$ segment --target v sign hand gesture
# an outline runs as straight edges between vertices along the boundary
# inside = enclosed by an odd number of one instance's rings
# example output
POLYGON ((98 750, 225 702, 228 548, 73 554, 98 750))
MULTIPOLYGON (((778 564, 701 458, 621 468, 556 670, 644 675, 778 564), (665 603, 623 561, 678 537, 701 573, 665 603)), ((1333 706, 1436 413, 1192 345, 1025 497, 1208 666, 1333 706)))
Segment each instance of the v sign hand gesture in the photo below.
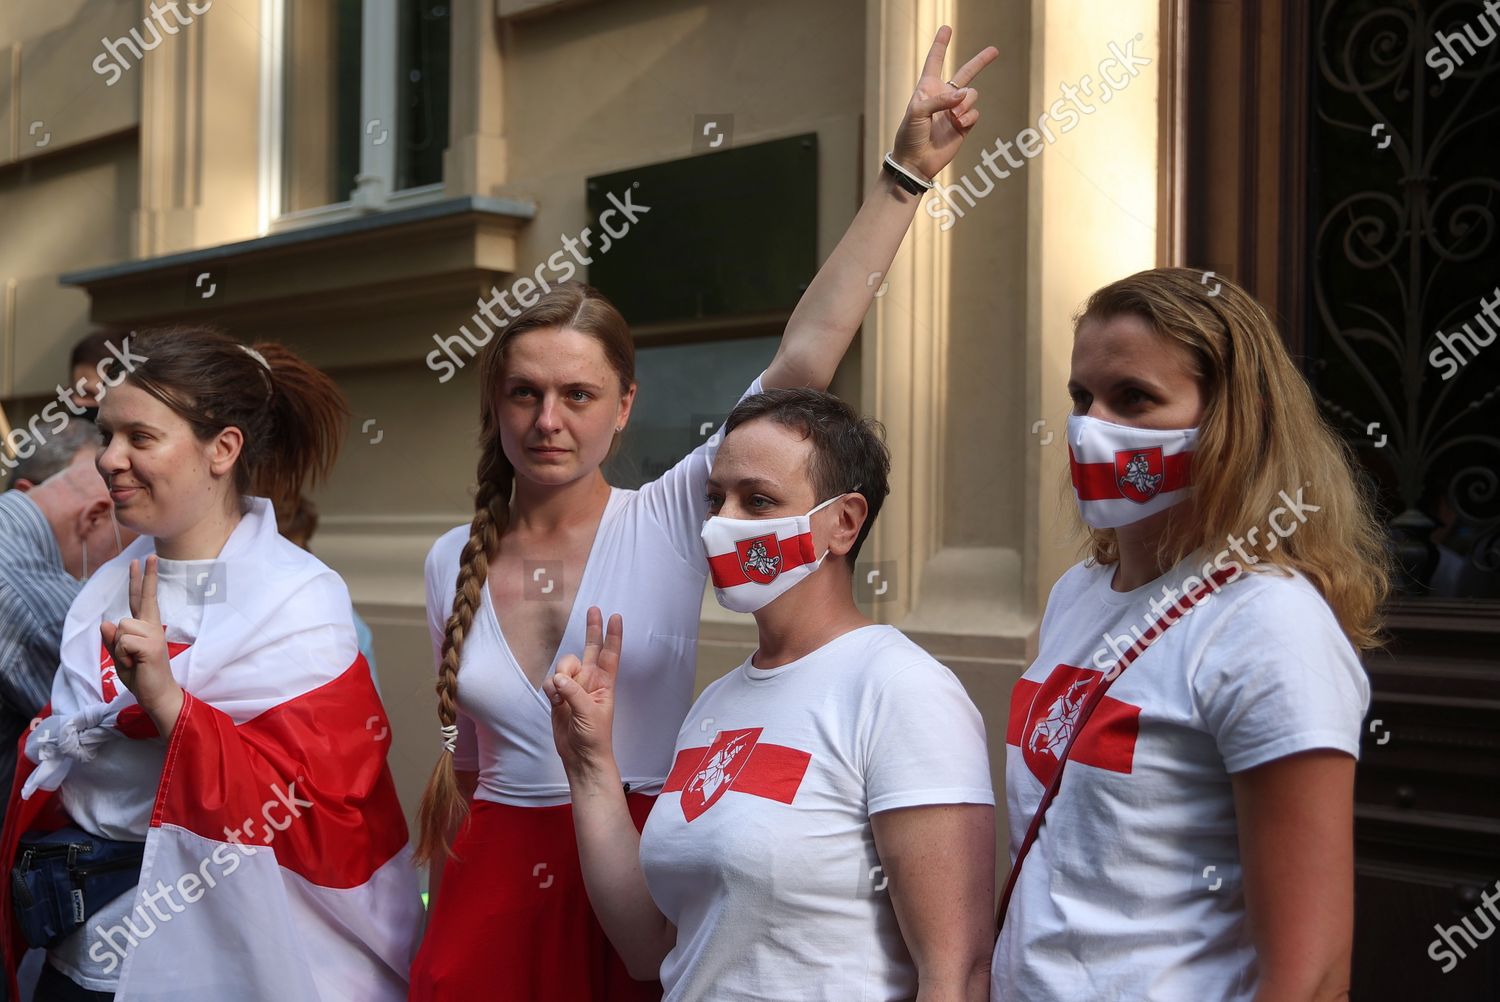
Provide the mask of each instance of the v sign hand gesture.
POLYGON ((113 660, 119 678, 136 697, 143 710, 152 718, 162 736, 168 736, 174 727, 183 702, 183 692, 172 674, 166 638, 157 603, 158 566, 156 555, 146 557, 144 571, 137 560, 130 563, 129 604, 131 617, 116 623, 101 622, 101 637, 113 660))
POLYGON ((602 629, 602 612, 593 606, 587 613, 586 643, 582 660, 572 654, 561 659, 555 673, 544 681, 543 689, 553 706, 552 718, 555 744, 567 770, 573 776, 594 778, 614 767, 611 735, 615 684, 618 671, 623 629, 619 614, 610 616, 607 633, 602 629))
POLYGON ((932 179, 954 159, 965 137, 978 121, 978 91, 969 85, 999 53, 993 46, 987 47, 971 58, 949 77, 944 76, 943 66, 952 29, 945 25, 938 29, 905 116, 895 135, 892 155, 897 162, 925 178, 932 179))

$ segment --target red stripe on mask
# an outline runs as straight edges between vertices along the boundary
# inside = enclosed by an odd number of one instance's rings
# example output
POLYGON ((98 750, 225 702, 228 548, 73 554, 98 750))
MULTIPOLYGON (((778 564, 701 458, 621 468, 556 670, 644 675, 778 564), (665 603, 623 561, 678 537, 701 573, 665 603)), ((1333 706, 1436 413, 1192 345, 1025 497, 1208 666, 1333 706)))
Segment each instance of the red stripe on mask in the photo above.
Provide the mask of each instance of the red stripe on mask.
MULTIPOLYGON (((1069 458, 1073 482, 1079 501, 1113 500, 1126 498, 1119 486, 1114 462, 1102 463, 1079 463, 1070 446, 1069 458)), ((1185 451, 1163 456, 1163 482, 1157 494, 1166 494, 1189 486, 1193 451, 1185 451)))
MULTIPOLYGON (((710 573, 715 587, 723 589, 751 583, 742 566, 737 552, 724 553, 709 558, 710 573)), ((808 532, 778 540, 783 561, 777 574, 816 561, 812 534, 808 532)))

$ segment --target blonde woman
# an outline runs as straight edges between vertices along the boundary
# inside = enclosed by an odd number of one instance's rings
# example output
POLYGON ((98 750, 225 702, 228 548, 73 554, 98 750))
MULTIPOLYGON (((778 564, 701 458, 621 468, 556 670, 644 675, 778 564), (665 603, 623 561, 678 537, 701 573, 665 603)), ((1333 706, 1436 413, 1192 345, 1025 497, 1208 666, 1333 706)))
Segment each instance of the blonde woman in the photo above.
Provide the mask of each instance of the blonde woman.
MULTIPOLYGON (((412 972, 412 999, 492 998, 576 1001, 660 998, 660 984, 633 980, 593 916, 580 872, 567 777, 553 743, 550 702, 541 690, 563 653, 584 650, 587 610, 596 605, 621 613, 633 626, 620 659, 628 667, 617 685, 614 748, 632 819, 641 826, 672 765, 674 738, 692 700, 699 615, 708 566, 699 540, 711 454, 705 444, 638 492, 610 487, 599 468, 629 419, 635 394, 633 345, 625 320, 603 296, 570 282, 552 290, 510 322, 479 359, 482 431, 475 518, 438 539, 426 562, 429 620, 439 672, 437 690, 446 746, 423 801, 421 855, 432 861, 435 898, 425 938, 412 972), (547 600, 526 597, 537 567, 552 581, 547 600)), ((868 275, 887 271, 915 213, 923 187, 950 162, 978 117, 971 80, 998 54, 988 47, 947 78, 942 70, 950 29, 940 28, 894 144, 857 216, 794 310, 776 356, 747 392, 780 387, 826 388, 875 296, 868 275)))
POLYGON ((1072 481, 1087 534, 1086 558, 1057 581, 1044 614, 1038 656, 1012 693, 1006 779, 1013 869, 992 969, 994 1000, 1246 1000, 1347 998, 1352 934, 1354 769, 1369 690, 1358 652, 1374 645, 1388 575, 1379 527, 1358 486, 1350 453, 1318 416, 1312 396, 1263 308, 1231 282, 1211 296, 1194 270, 1160 269, 1132 275, 1095 292, 1077 321, 1069 387, 1074 406, 1068 433, 1072 481))

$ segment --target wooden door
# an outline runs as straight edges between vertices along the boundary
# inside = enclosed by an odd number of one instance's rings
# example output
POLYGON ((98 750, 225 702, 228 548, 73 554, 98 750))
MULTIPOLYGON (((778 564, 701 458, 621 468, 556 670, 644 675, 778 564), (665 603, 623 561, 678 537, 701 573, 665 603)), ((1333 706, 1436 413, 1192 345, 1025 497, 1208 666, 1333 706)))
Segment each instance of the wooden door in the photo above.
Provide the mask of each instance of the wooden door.
POLYGON ((1387 612, 1391 644, 1365 659, 1375 692, 1363 742, 1356 792, 1357 912, 1352 998, 1357 1002, 1500 998, 1500 336, 1487 311, 1500 312, 1500 30, 1480 3, 1359 0, 1236 0, 1208 3, 1169 0, 1165 8, 1163 259, 1233 276, 1274 310, 1330 421, 1344 434, 1376 487, 1401 571, 1400 591, 1387 612))

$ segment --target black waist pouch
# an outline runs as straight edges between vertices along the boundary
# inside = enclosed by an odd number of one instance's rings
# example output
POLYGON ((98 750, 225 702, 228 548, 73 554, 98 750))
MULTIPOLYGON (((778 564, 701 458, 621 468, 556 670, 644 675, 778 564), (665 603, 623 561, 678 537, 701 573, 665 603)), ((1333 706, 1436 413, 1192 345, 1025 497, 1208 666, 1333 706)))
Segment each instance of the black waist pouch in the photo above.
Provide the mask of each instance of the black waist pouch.
POLYGON ((121 894, 131 891, 139 882, 145 843, 104 839, 77 828, 65 828, 54 832, 23 835, 11 876, 14 915, 25 941, 33 948, 51 947, 82 926, 89 916, 121 894))

